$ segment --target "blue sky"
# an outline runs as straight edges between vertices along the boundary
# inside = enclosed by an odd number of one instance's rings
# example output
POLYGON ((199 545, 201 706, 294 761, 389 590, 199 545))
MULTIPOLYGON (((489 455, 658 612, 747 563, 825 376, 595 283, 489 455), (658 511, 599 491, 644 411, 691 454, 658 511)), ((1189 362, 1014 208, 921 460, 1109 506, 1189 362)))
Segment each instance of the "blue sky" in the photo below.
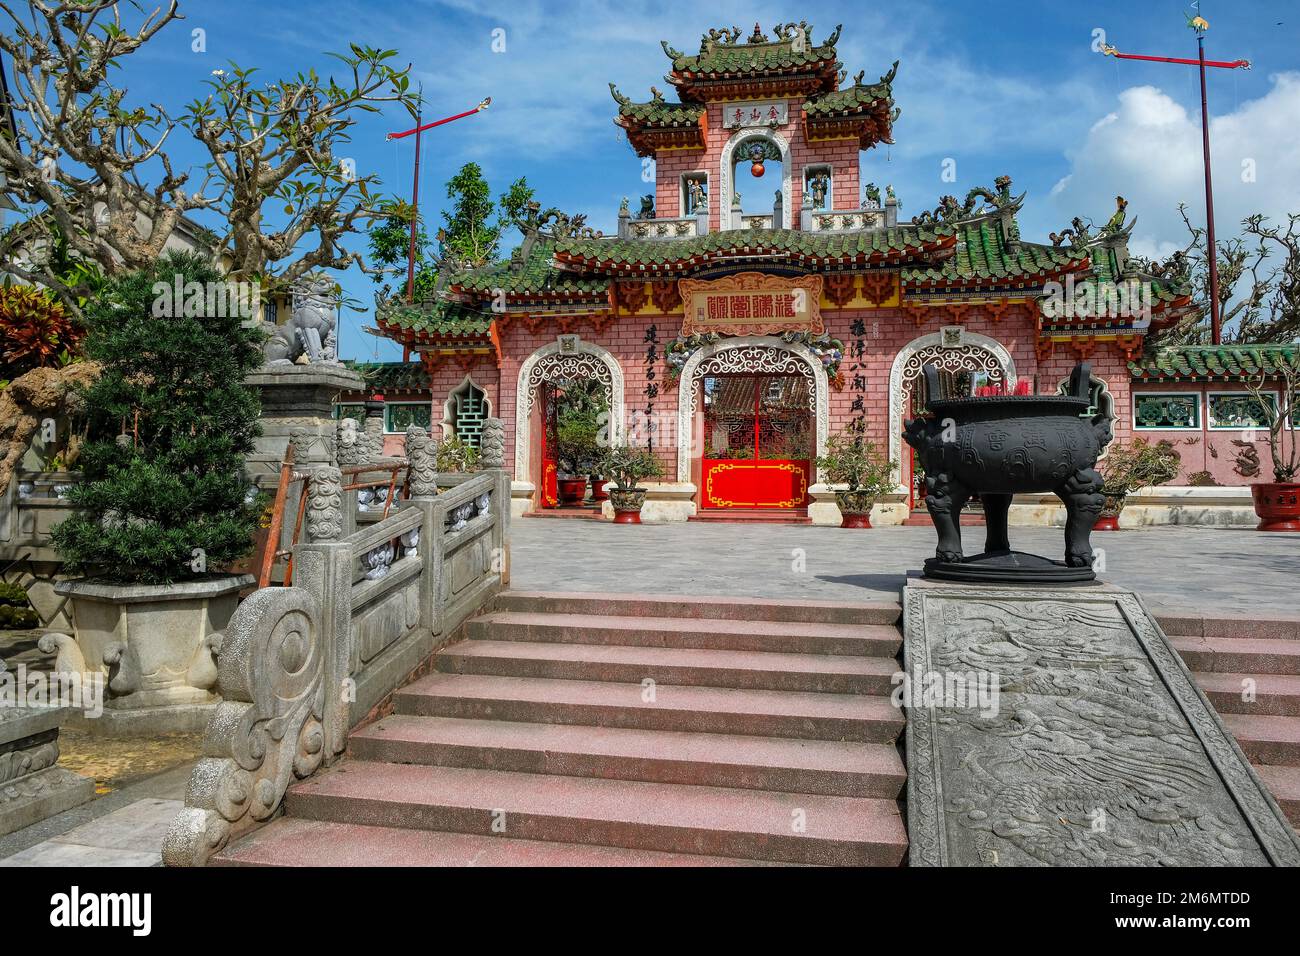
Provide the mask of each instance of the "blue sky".
MULTIPOLYGON (((1123 192, 1139 222, 1134 242, 1139 251, 1164 254, 1184 241, 1176 205, 1184 200, 1194 221, 1202 221, 1198 88, 1195 68, 1114 60, 1093 52, 1094 29, 1124 52, 1195 55, 1182 1, 1064 2, 746 3, 585 3, 404 0, 398 3, 351 0, 182 0, 186 20, 170 27, 130 60, 121 78, 130 102, 157 102, 175 111, 206 90, 202 82, 229 60, 279 76, 332 65, 324 53, 356 42, 398 50, 424 84, 428 117, 452 114, 492 96, 490 111, 425 134, 421 205, 430 219, 440 221, 445 181, 467 160, 481 164, 496 192, 525 175, 544 204, 587 213, 596 228, 612 229, 621 196, 645 193, 639 161, 615 125, 608 81, 639 100, 653 83, 671 94, 660 39, 691 52, 709 27, 808 20, 818 41, 843 22, 839 53, 850 75, 864 68, 871 79, 902 60, 893 90, 901 111, 893 145, 862 154, 863 180, 894 184, 907 217, 1006 172, 1028 196, 1021 222, 1025 238, 1040 241, 1079 213, 1102 223, 1112 212, 1114 195, 1123 192), (191 52, 191 29, 206 30, 207 53, 191 52), (941 181, 944 159, 956 160, 956 182, 941 181), (492 52, 493 30, 504 30, 505 52, 492 52)), ((1252 71, 1212 71, 1210 91, 1218 221, 1221 235, 1251 211, 1277 216, 1300 208, 1300 3, 1206 0, 1201 12, 1212 23, 1206 46, 1212 59, 1250 58, 1252 71)), ((378 172, 387 191, 409 198, 413 141, 385 142, 385 132, 410 126, 402 109, 363 119, 345 152, 362 172, 378 172)), ((352 357, 398 357, 396 348, 360 331, 374 316, 346 314, 341 352, 352 357)), ((374 286, 358 272, 343 278, 348 293, 370 304, 374 286)), ((181 165, 201 158, 177 136, 171 152, 181 165)))

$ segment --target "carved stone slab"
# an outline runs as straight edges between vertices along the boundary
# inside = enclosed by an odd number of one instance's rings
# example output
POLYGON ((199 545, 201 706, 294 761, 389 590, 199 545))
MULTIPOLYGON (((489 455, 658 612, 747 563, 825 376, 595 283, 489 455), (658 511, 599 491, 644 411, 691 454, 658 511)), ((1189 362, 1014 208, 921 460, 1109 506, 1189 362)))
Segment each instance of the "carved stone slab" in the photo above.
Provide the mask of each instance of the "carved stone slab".
POLYGON ((912 866, 1156 866, 1300 866, 1300 841, 1137 594, 1112 587, 1081 589, 1020 589, 909 582, 904 597, 908 787, 908 816, 912 866))

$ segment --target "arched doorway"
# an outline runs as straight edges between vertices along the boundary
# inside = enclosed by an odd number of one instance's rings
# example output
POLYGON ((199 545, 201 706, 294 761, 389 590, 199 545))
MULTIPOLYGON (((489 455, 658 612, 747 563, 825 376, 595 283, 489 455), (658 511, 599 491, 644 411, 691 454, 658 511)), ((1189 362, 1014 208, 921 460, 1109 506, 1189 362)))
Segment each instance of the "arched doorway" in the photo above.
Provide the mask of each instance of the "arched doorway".
POLYGON ((618 361, 606 350, 575 335, 564 335, 530 355, 520 367, 516 399, 515 476, 529 480, 534 485, 533 504, 534 509, 554 507, 559 503, 559 473, 555 413, 557 402, 565 388, 577 383, 596 382, 607 400, 608 413, 602 425, 602 438, 608 442, 617 442, 623 438, 624 406, 624 376, 618 361))
POLYGON ((936 366, 944 378, 954 379, 963 373, 982 378, 989 384, 1004 383, 1009 390, 1017 383, 1014 361, 1008 350, 994 339, 968 331, 957 325, 914 339, 899 351, 891 368, 889 399, 889 454, 896 467, 894 478, 900 491, 908 495, 909 503, 914 505, 916 492, 911 453, 905 454, 902 439, 903 420, 922 412, 925 401, 922 370, 927 364, 936 366))
POLYGON ((744 227, 744 223, 733 220, 733 201, 736 191, 736 168, 739 163, 751 163, 751 154, 756 148, 764 158, 781 164, 779 216, 774 202, 771 228, 792 229, 792 164, 789 144, 781 134, 774 130, 765 128, 749 128, 739 130, 731 136, 722 151, 719 173, 720 183, 719 200, 721 230, 739 229, 744 227))
POLYGON ((683 365, 679 386, 678 431, 678 481, 696 483, 699 508, 800 509, 808 504, 810 487, 816 482, 815 457, 824 453, 828 429, 828 383, 822 363, 802 343, 788 343, 775 336, 752 336, 724 340, 698 349, 683 365))

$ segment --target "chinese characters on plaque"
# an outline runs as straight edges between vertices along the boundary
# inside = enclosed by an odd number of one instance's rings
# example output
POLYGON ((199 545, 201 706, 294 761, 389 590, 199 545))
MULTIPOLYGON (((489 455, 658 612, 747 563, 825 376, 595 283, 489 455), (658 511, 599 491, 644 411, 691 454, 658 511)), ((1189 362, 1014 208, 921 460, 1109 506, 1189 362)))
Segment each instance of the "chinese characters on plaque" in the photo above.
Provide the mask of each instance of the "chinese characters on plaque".
POLYGON ((819 334, 825 330, 820 310, 823 280, 819 274, 789 279, 753 273, 741 273, 718 280, 681 280, 678 287, 685 307, 682 333, 689 335, 705 332, 716 332, 739 335, 803 331, 819 334))
POLYGON ((765 102, 729 103, 724 105, 723 116, 724 128, 770 125, 784 126, 788 119, 788 105, 786 101, 769 101, 765 102))

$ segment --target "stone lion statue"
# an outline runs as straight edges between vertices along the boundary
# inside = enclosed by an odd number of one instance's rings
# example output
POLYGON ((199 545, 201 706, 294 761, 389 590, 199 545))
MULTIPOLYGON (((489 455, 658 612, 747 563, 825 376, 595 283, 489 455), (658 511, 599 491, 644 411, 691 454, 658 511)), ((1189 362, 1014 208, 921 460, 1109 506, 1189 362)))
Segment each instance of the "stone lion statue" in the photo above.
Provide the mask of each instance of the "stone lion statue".
POLYGON ((290 319, 282 325, 265 324, 271 338, 263 345, 267 365, 323 363, 337 363, 337 298, 334 281, 325 276, 313 276, 302 281, 293 291, 290 319))

